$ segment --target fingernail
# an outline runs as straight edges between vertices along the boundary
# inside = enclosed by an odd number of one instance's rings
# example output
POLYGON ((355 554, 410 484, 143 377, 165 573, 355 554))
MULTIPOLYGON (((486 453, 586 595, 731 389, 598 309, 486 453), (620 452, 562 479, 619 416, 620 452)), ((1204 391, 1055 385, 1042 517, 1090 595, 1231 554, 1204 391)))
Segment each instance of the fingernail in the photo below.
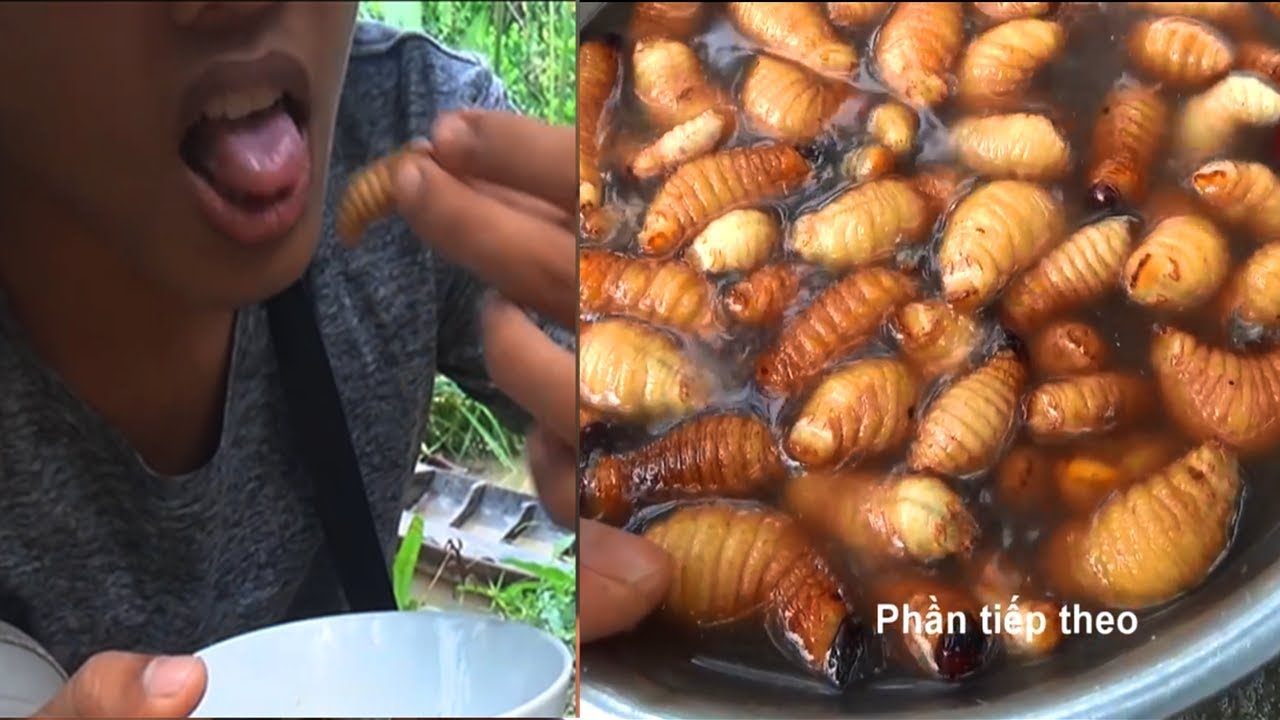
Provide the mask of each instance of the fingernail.
POLYGON ((591 572, 634 587, 643 588, 662 581, 670 562, 669 557, 659 548, 645 539, 617 529, 592 522, 581 522, 579 530, 580 563, 591 572))
POLYGON ((199 668, 201 662, 197 658, 188 656, 162 656, 153 659, 144 670, 142 681, 145 693, 152 698, 165 698, 172 697, 182 692, 188 687, 199 668))
POLYGON ((431 155, 434 149, 433 145, 430 140, 422 136, 416 136, 408 142, 406 146, 409 151, 429 155, 431 155))
POLYGON ((423 173, 418 160, 414 158, 401 158, 401 162, 397 163, 394 178, 397 198, 403 199, 408 198, 416 198, 419 194, 424 181, 423 173))
POLYGON ((437 120, 434 130, 434 139, 437 146, 446 148, 449 152, 464 156, 469 152, 474 136, 470 126, 464 119, 455 114, 447 114, 437 120))

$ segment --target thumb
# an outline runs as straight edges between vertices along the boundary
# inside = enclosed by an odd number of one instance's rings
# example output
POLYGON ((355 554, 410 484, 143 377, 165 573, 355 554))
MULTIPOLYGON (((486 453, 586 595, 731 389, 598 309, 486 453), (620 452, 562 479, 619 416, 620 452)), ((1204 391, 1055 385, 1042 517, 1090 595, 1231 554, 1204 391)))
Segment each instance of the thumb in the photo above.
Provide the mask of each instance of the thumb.
POLYGON ((596 521, 581 519, 579 530, 580 593, 579 608, 582 642, 589 642, 631 629, 660 605, 672 581, 673 569, 669 556, 655 545, 640 537, 596 521))
POLYGON ((199 658, 184 656, 154 656, 117 652, 104 652, 90 658, 49 703, 37 713, 37 717, 187 717, 194 711, 204 694, 207 678, 203 662, 199 658))

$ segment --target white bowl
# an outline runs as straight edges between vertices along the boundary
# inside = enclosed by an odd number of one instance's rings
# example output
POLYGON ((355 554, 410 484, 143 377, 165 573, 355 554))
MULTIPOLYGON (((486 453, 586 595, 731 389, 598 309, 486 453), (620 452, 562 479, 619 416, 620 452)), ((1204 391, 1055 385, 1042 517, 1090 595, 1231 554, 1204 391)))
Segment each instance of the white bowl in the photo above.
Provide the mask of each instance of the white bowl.
POLYGON ((194 713, 194 717, 562 717, 572 672, 572 657, 562 642, 534 627, 467 612, 418 611, 350 614, 299 621, 258 630, 220 642, 196 653, 205 663, 209 674, 206 694, 194 713))

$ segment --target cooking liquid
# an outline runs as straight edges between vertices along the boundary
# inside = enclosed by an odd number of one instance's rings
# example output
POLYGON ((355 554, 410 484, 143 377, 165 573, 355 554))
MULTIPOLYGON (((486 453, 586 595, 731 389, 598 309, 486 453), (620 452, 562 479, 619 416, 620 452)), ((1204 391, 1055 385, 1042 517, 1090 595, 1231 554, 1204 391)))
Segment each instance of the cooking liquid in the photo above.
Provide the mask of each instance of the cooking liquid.
MULTIPOLYGON (((1042 112, 1059 125, 1071 143, 1073 172, 1049 189, 1064 202, 1069 233, 1103 216, 1118 213, 1142 217, 1141 209, 1124 207, 1104 213, 1087 206, 1085 172, 1092 130, 1106 94, 1120 77, 1137 77, 1124 51, 1127 32, 1139 14, 1122 3, 1071 3, 1054 11, 1069 33, 1064 55, 1041 72, 1020 111, 1042 112)), ((789 665, 759 628, 745 626, 685 634, 661 624, 611 641, 613 647, 642 673, 683 694, 739 701, 753 692, 835 695, 834 691, 789 665)), ((1034 678, 1047 679, 1069 669, 1062 656, 1073 655, 1076 667, 1095 667, 1106 657, 1151 638, 1154 621, 1183 601, 1139 613, 1138 630, 1131 636, 1071 636, 1048 658, 1019 659, 999 654, 982 672, 958 685, 929 680, 885 657, 884 638, 874 636, 877 610, 859 591, 876 570, 859 566, 836 544, 824 548, 852 593, 869 642, 859 680, 833 701, 840 708, 860 707, 869 689, 916 698, 923 692, 955 693, 999 675, 1014 675, 1012 684, 1023 688, 1034 678)), ((638 255, 634 237, 661 179, 638 183, 621 172, 626 148, 649 143, 660 134, 649 127, 631 89, 630 66, 631 39, 625 36, 625 13, 603 14, 583 32, 583 40, 607 36, 620 41, 621 89, 610 102, 601 163, 606 170, 606 203, 622 220, 597 247, 638 255)), ((840 109, 827 132, 800 149, 814 166, 813 179, 797 193, 763 207, 779 213, 786 237, 795 217, 817 209, 854 185, 839 172, 844 154, 866 142, 865 115, 876 104, 892 97, 874 77, 874 26, 841 35, 856 44, 861 66, 852 84, 860 92, 840 109)), ((708 413, 747 408, 770 421, 779 440, 814 385, 781 401, 758 394, 752 381, 752 361, 777 336, 778 326, 762 330, 733 330, 715 350, 685 338, 696 358, 717 370, 723 388, 708 413)), ((1032 574, 1032 584, 1019 595, 1026 599, 1044 591, 1034 566, 1036 543, 1066 517, 1065 505, 1057 502, 1036 517, 1020 517, 995 505, 991 472, 952 482, 982 526, 981 549, 1000 547, 1032 574)), ((1133 371, 1150 378, 1149 346, 1153 324, 1168 318, 1128 303, 1117 286, 1115 293, 1068 317, 1091 323, 1111 346, 1106 370, 1133 371)), ((731 89, 735 101, 748 63, 760 49, 735 30, 718 6, 701 33, 689 40, 714 84, 731 89)), ((1279 448, 1265 456, 1244 461, 1245 499, 1236 532, 1252 535, 1274 523, 1265 510, 1276 505, 1275 489, 1250 480, 1280 473, 1279 448)), ((900 158, 894 174, 910 177, 918 165, 952 161, 946 126, 965 114, 949 104, 921 113, 914 160, 900 158)), ((595 427, 585 436, 582 452, 618 452, 663 435, 674 423, 643 428, 595 427)), ((926 244, 903 250, 895 260, 900 267, 916 266, 927 297, 940 295, 935 256, 946 214, 941 216, 926 244)), ((1274 163, 1269 130, 1245 133, 1234 158, 1274 163)), ((1228 340, 1206 310, 1197 315, 1177 317, 1175 323, 1219 344, 1228 340)), ((974 356, 984 359, 1010 336, 994 320, 994 301, 980 314, 987 340, 974 356)), ((1150 179, 1150 191, 1179 185, 1185 175, 1174 172, 1166 149, 1159 154, 1150 179)), ((806 306, 813 295, 839 278, 816 268, 800 297, 790 306, 784 324, 806 306)), ((886 326, 876 339, 832 364, 841 364, 853 358, 897 353, 886 326)), ((1184 451, 1196 444, 1157 412, 1138 429, 1176 435, 1184 451)), ((775 142, 753 132, 740 114, 737 132, 721 149, 775 142)), ((955 587, 966 587, 956 560, 950 559, 927 570, 955 587)), ((1230 239, 1238 263, 1259 246, 1254 241, 1219 224, 1230 239)), ((1258 9, 1263 43, 1280 43, 1280 25, 1258 9)), ((860 464, 858 470, 901 467, 905 451, 878 465, 860 464)), ((1173 116, 1193 91, 1176 94, 1165 90, 1173 116)), ((720 293, 744 275, 732 273, 714 278, 720 293)), ((921 407, 955 378, 943 377, 931 386, 921 407)), ((968 40, 982 31, 967 8, 968 40)), ((633 520, 633 530, 662 509, 654 507, 633 520)), ((1052 450, 1051 457, 1068 453, 1072 445, 1052 450)), ((788 256, 781 246, 770 263, 788 256)), ((1144 225, 1135 237, 1134 247, 1149 227, 1144 225)), ((1033 375, 1028 390, 1043 379, 1033 375)))

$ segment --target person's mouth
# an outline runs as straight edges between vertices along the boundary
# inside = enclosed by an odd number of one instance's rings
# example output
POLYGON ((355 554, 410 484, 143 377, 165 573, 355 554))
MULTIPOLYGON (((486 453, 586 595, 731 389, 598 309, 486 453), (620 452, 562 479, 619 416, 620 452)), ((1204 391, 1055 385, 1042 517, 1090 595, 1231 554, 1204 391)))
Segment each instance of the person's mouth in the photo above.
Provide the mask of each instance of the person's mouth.
POLYGON ((310 100, 308 75, 299 60, 281 53, 270 53, 252 61, 219 63, 208 68, 186 91, 181 108, 179 151, 197 202, 213 229, 242 245, 258 245, 286 236, 300 220, 306 208, 312 178, 309 139, 310 100))

